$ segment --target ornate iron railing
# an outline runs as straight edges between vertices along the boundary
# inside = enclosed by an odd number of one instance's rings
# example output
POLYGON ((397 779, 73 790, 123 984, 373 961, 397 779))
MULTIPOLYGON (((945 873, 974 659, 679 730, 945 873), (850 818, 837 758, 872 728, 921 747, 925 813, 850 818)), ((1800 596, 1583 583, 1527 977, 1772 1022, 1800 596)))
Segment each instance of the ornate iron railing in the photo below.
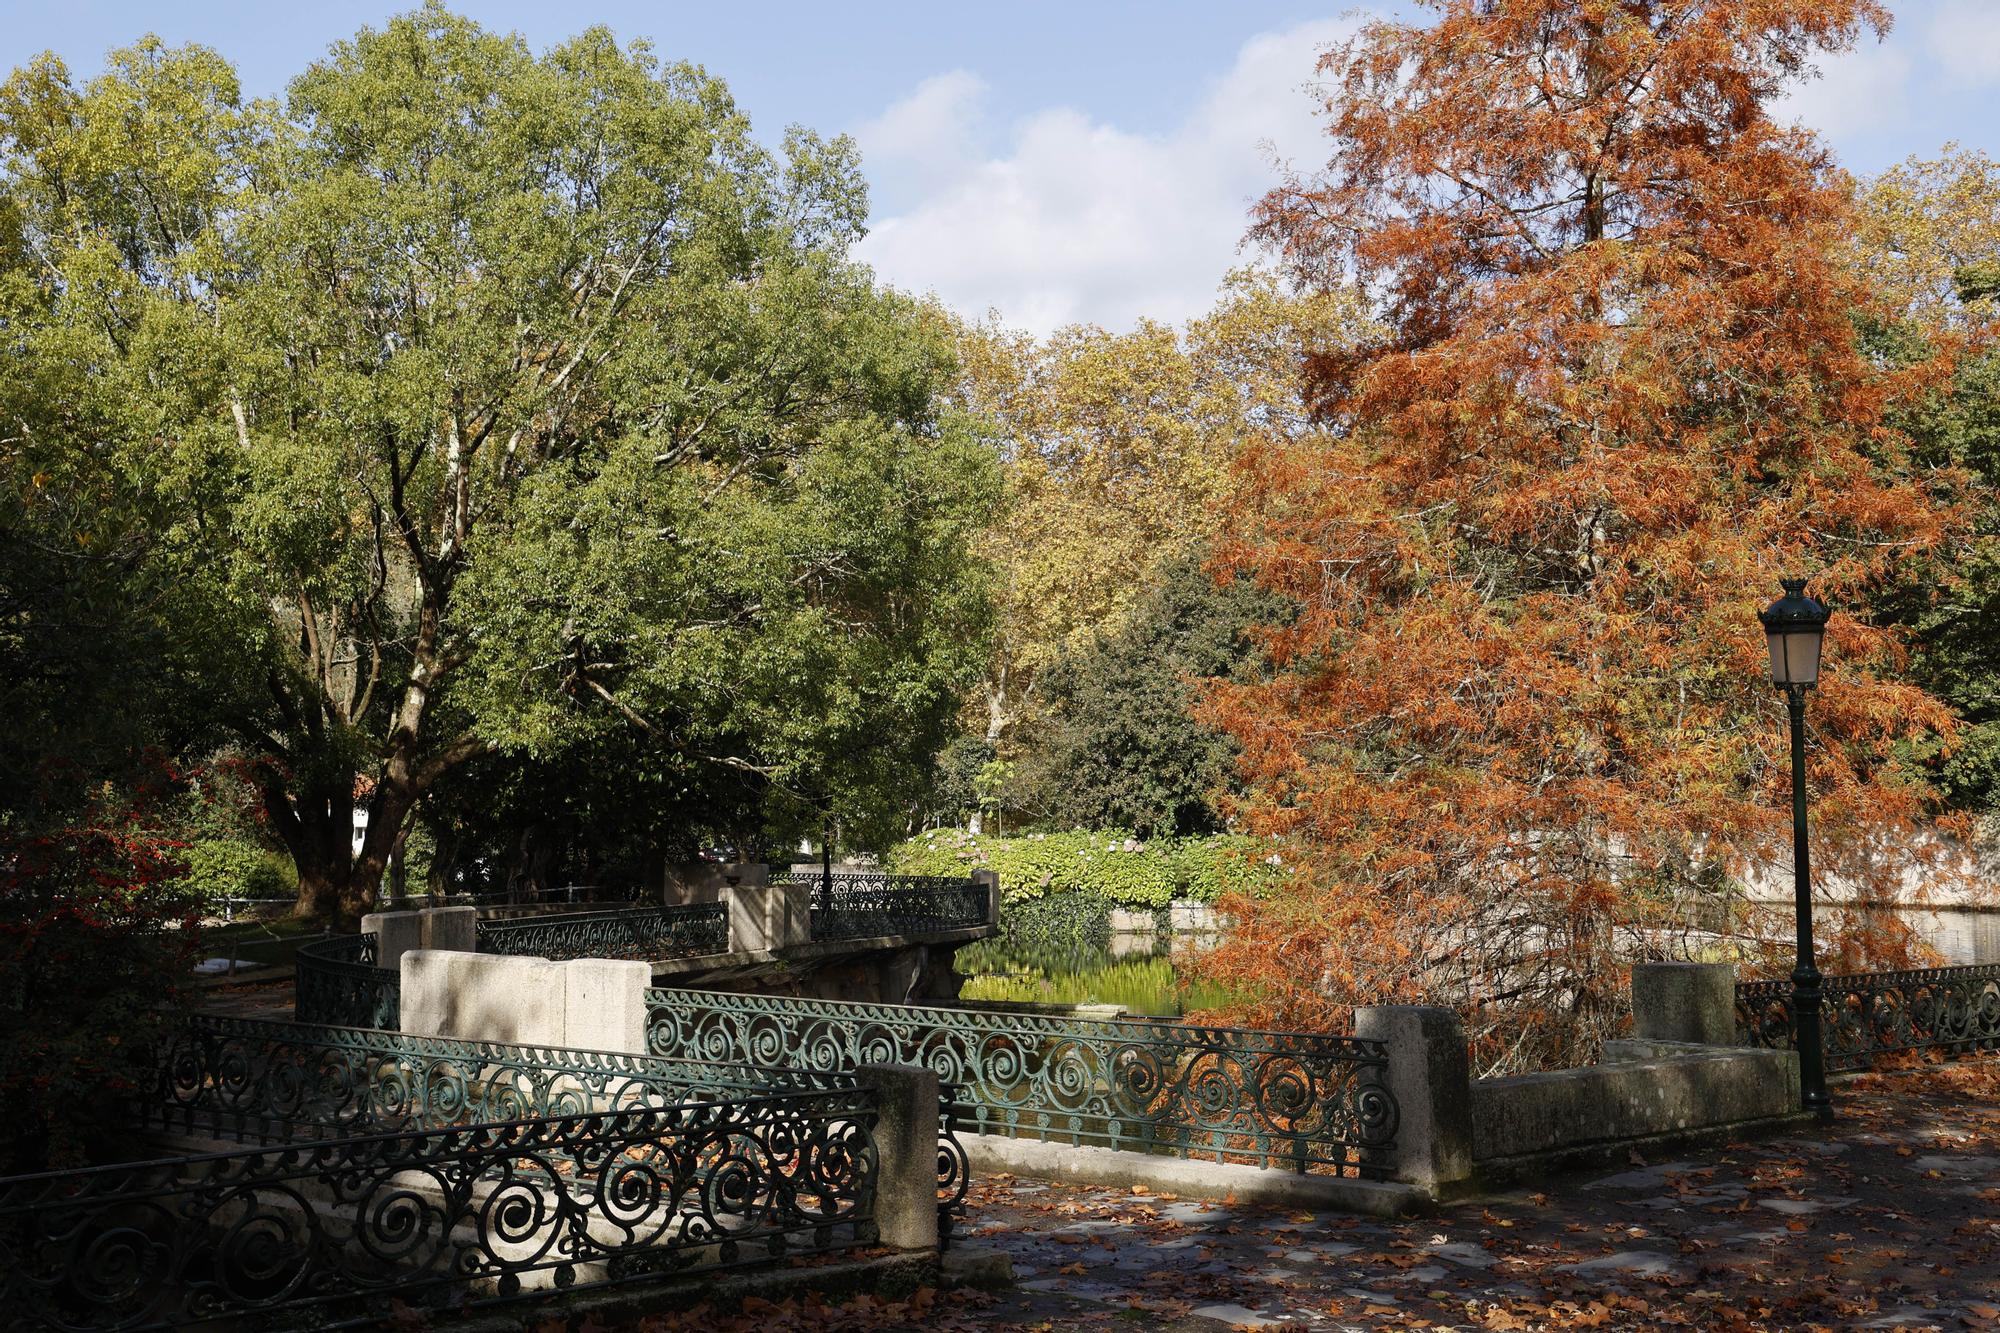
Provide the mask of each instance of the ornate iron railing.
POLYGON ((299 947, 295 956, 294 1013, 299 1022, 363 1028, 398 1028, 400 1020, 400 978, 397 971, 376 967, 376 937, 372 933, 314 941, 299 947))
POLYGON ((973 1131, 1219 1160, 1245 1160, 1261 1166, 1376 1176, 1387 1174, 1376 1152, 1393 1143, 1399 1112, 1385 1081, 1388 1052, 1381 1042, 1341 1036, 1247 1030, 1131 1020, 798 999, 687 990, 649 989, 648 1050, 661 1057, 779 1063, 829 1071, 874 1062, 925 1064, 955 1089, 973 1131))
MULTIPOLYGON (((140 1124, 176 1133, 266 1143, 603 1112, 636 1106, 666 1106, 792 1092, 846 1093, 860 1085, 852 1073, 470 1041, 343 1027, 326 1027, 199 1015, 186 1020, 162 1063, 157 1083, 137 1107, 140 1124)), ((939 1219, 946 1232, 960 1213, 968 1181, 965 1150, 956 1133, 957 1106, 949 1090, 939 1113, 939 1219)))
MULTIPOLYGON (((2000 1048, 2000 965, 1988 964, 1899 972, 1835 975, 1823 977, 1823 1034, 1828 1069, 1851 1070, 1872 1067, 1878 1056, 1895 1053, 1921 1053, 1947 1059, 2000 1048)), ((1735 990, 1739 1038, 1749 1045, 1785 1049, 1796 1046, 1790 980, 1739 982, 1735 990)))
POLYGON ((0 1308, 25 1325, 78 1331, 170 1328, 214 1320, 256 1328, 382 1326, 391 1304, 464 1307, 512 1298, 530 1290, 631 1282, 685 1271, 873 1243, 876 1105, 871 1092, 792 1094, 353 1138, 0 1180, 0 1308))
POLYGON ((727 904, 718 902, 627 911, 570 913, 477 923, 478 939, 482 952, 563 960, 579 958, 614 958, 651 960, 727 952, 728 944, 727 904))
POLYGON ((789 871, 773 874, 771 883, 812 885, 811 930, 813 940, 842 940, 926 934, 987 924, 988 897, 986 887, 968 878, 889 875, 869 872, 841 871, 828 878, 823 872, 789 871))

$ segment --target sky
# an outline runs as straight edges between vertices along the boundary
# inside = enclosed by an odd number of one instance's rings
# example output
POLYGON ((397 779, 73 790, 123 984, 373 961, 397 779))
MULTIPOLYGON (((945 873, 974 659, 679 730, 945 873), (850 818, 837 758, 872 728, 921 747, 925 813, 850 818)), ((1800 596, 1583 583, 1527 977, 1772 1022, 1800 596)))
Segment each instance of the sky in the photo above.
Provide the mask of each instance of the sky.
MULTIPOLYGON (((870 233, 857 250, 885 282, 1039 333, 1073 321, 1124 329, 1143 316, 1178 323, 1207 309, 1226 270, 1256 258, 1240 247, 1250 203, 1278 180, 1284 162, 1308 169, 1323 156, 1311 84, 1316 53, 1359 23, 1351 0, 1319 5, 1278 0, 1101 0, 826 4, 752 0, 731 4, 588 0, 557 6, 501 0, 458 0, 454 7, 494 29, 517 31, 539 50, 594 22, 723 77, 767 143, 792 122, 859 140, 871 189, 870 233)), ((1953 142, 2000 157, 2000 0, 1892 0, 1897 22, 1888 39, 1834 60, 1782 110, 1821 132, 1848 168, 1865 174, 1953 142)), ((409 5, 388 3, 273 4, 266 1, 0 0, 0 68, 54 49, 80 78, 99 71, 104 51, 147 33, 216 47, 235 63, 248 94, 275 94, 330 43, 409 5)))

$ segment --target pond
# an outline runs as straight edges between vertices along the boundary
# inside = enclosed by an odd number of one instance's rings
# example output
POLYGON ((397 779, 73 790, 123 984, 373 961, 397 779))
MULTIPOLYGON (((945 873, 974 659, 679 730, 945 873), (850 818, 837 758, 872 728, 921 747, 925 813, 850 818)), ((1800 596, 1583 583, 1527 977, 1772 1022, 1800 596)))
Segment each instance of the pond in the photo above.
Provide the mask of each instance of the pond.
POLYGON ((961 995, 963 999, 1008 1003, 1121 1005, 1136 1015, 1173 1016, 1218 1005, 1223 999, 1215 989, 1186 981, 1167 936, 1148 933, 1115 934, 1106 941, 1038 934, 1025 938, 986 941, 959 950, 955 965, 965 980, 961 995))

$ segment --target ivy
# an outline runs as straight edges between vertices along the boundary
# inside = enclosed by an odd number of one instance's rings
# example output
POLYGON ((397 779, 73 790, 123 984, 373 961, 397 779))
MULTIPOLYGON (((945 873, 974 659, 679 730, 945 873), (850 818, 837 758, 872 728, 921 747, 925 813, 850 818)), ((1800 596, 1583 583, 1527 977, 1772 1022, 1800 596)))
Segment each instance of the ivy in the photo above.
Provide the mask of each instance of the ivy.
POLYGON ((1010 909, 1046 896, 1088 895, 1117 907, 1156 911, 1182 899, 1211 904, 1230 894, 1260 894, 1288 874, 1269 843, 1241 835, 1139 840, 1120 830, 1033 834, 1010 838, 977 836, 955 828, 924 832, 890 849, 884 861, 894 874, 958 875, 974 868, 992 869, 1000 874, 1004 904, 1010 909))

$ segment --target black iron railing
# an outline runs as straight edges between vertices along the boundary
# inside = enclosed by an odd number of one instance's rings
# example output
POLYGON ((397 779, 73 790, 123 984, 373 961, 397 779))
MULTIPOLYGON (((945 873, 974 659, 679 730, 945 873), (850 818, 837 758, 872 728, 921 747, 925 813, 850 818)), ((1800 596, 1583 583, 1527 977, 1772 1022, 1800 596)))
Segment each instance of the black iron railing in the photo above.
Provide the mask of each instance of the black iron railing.
POLYGON ((477 1306, 534 1291, 630 1282, 688 1271, 868 1245, 874 1240, 876 1102, 871 1092, 855 1089, 624 1109, 593 1114, 356 1137, 0 1180, 0 1308, 14 1325, 78 1331, 157 1329, 209 1323, 263 1329, 384 1325, 401 1304, 418 1318, 423 1308, 477 1306))
POLYGON ((295 954, 294 1013, 299 1022, 368 1028, 398 1028, 400 1020, 400 977, 396 971, 377 967, 376 938, 372 933, 314 941, 299 947, 295 954))
MULTIPOLYGON (((2000 965, 1987 964, 1900 972, 1830 975, 1823 978, 1823 1035, 1828 1069, 1853 1070, 1871 1068, 1882 1054, 1913 1053, 1948 1059, 2000 1048, 2000 965)), ((1792 984, 1787 980, 1739 982, 1735 990, 1739 1038, 1748 1045, 1789 1050, 1797 1044, 1791 1005, 1792 984)))
POLYGON ((563 960, 578 958, 612 958, 654 960, 726 952, 728 947, 727 903, 718 902, 610 912, 584 912, 478 922, 478 941, 482 952, 563 960))
POLYGON ((1266 1167, 1374 1176, 1387 1174, 1380 1154, 1395 1138, 1399 1110, 1386 1081, 1388 1053, 1382 1042, 1334 1035, 1262 1031, 1126 1019, 1090 1019, 1034 1013, 861 1003, 657 988, 648 991, 648 1049, 658 1057, 769 1063, 781 1061, 829 1071, 874 1062, 927 1065, 956 1090, 967 1128, 979 1132, 1175 1155, 1243 1161, 1266 1167))
POLYGON ((770 881, 775 884, 806 884, 812 886, 811 931, 813 940, 824 941, 930 934, 988 924, 988 890, 968 877, 896 876, 871 872, 845 871, 827 875, 823 872, 795 870, 775 873, 770 881))
MULTIPOLYGON (((156 1083, 136 1106, 140 1125, 178 1134, 239 1142, 274 1143, 603 1112, 639 1106, 660 1107, 783 1093, 843 1093, 861 1086, 853 1073, 726 1060, 673 1059, 413 1035, 394 1032, 199 1015, 187 1020, 168 1049, 156 1083)), ((948 1088, 940 1109, 939 1186, 940 1222, 946 1233, 962 1210, 967 1181, 965 1150, 955 1131, 961 1109, 948 1088)))

